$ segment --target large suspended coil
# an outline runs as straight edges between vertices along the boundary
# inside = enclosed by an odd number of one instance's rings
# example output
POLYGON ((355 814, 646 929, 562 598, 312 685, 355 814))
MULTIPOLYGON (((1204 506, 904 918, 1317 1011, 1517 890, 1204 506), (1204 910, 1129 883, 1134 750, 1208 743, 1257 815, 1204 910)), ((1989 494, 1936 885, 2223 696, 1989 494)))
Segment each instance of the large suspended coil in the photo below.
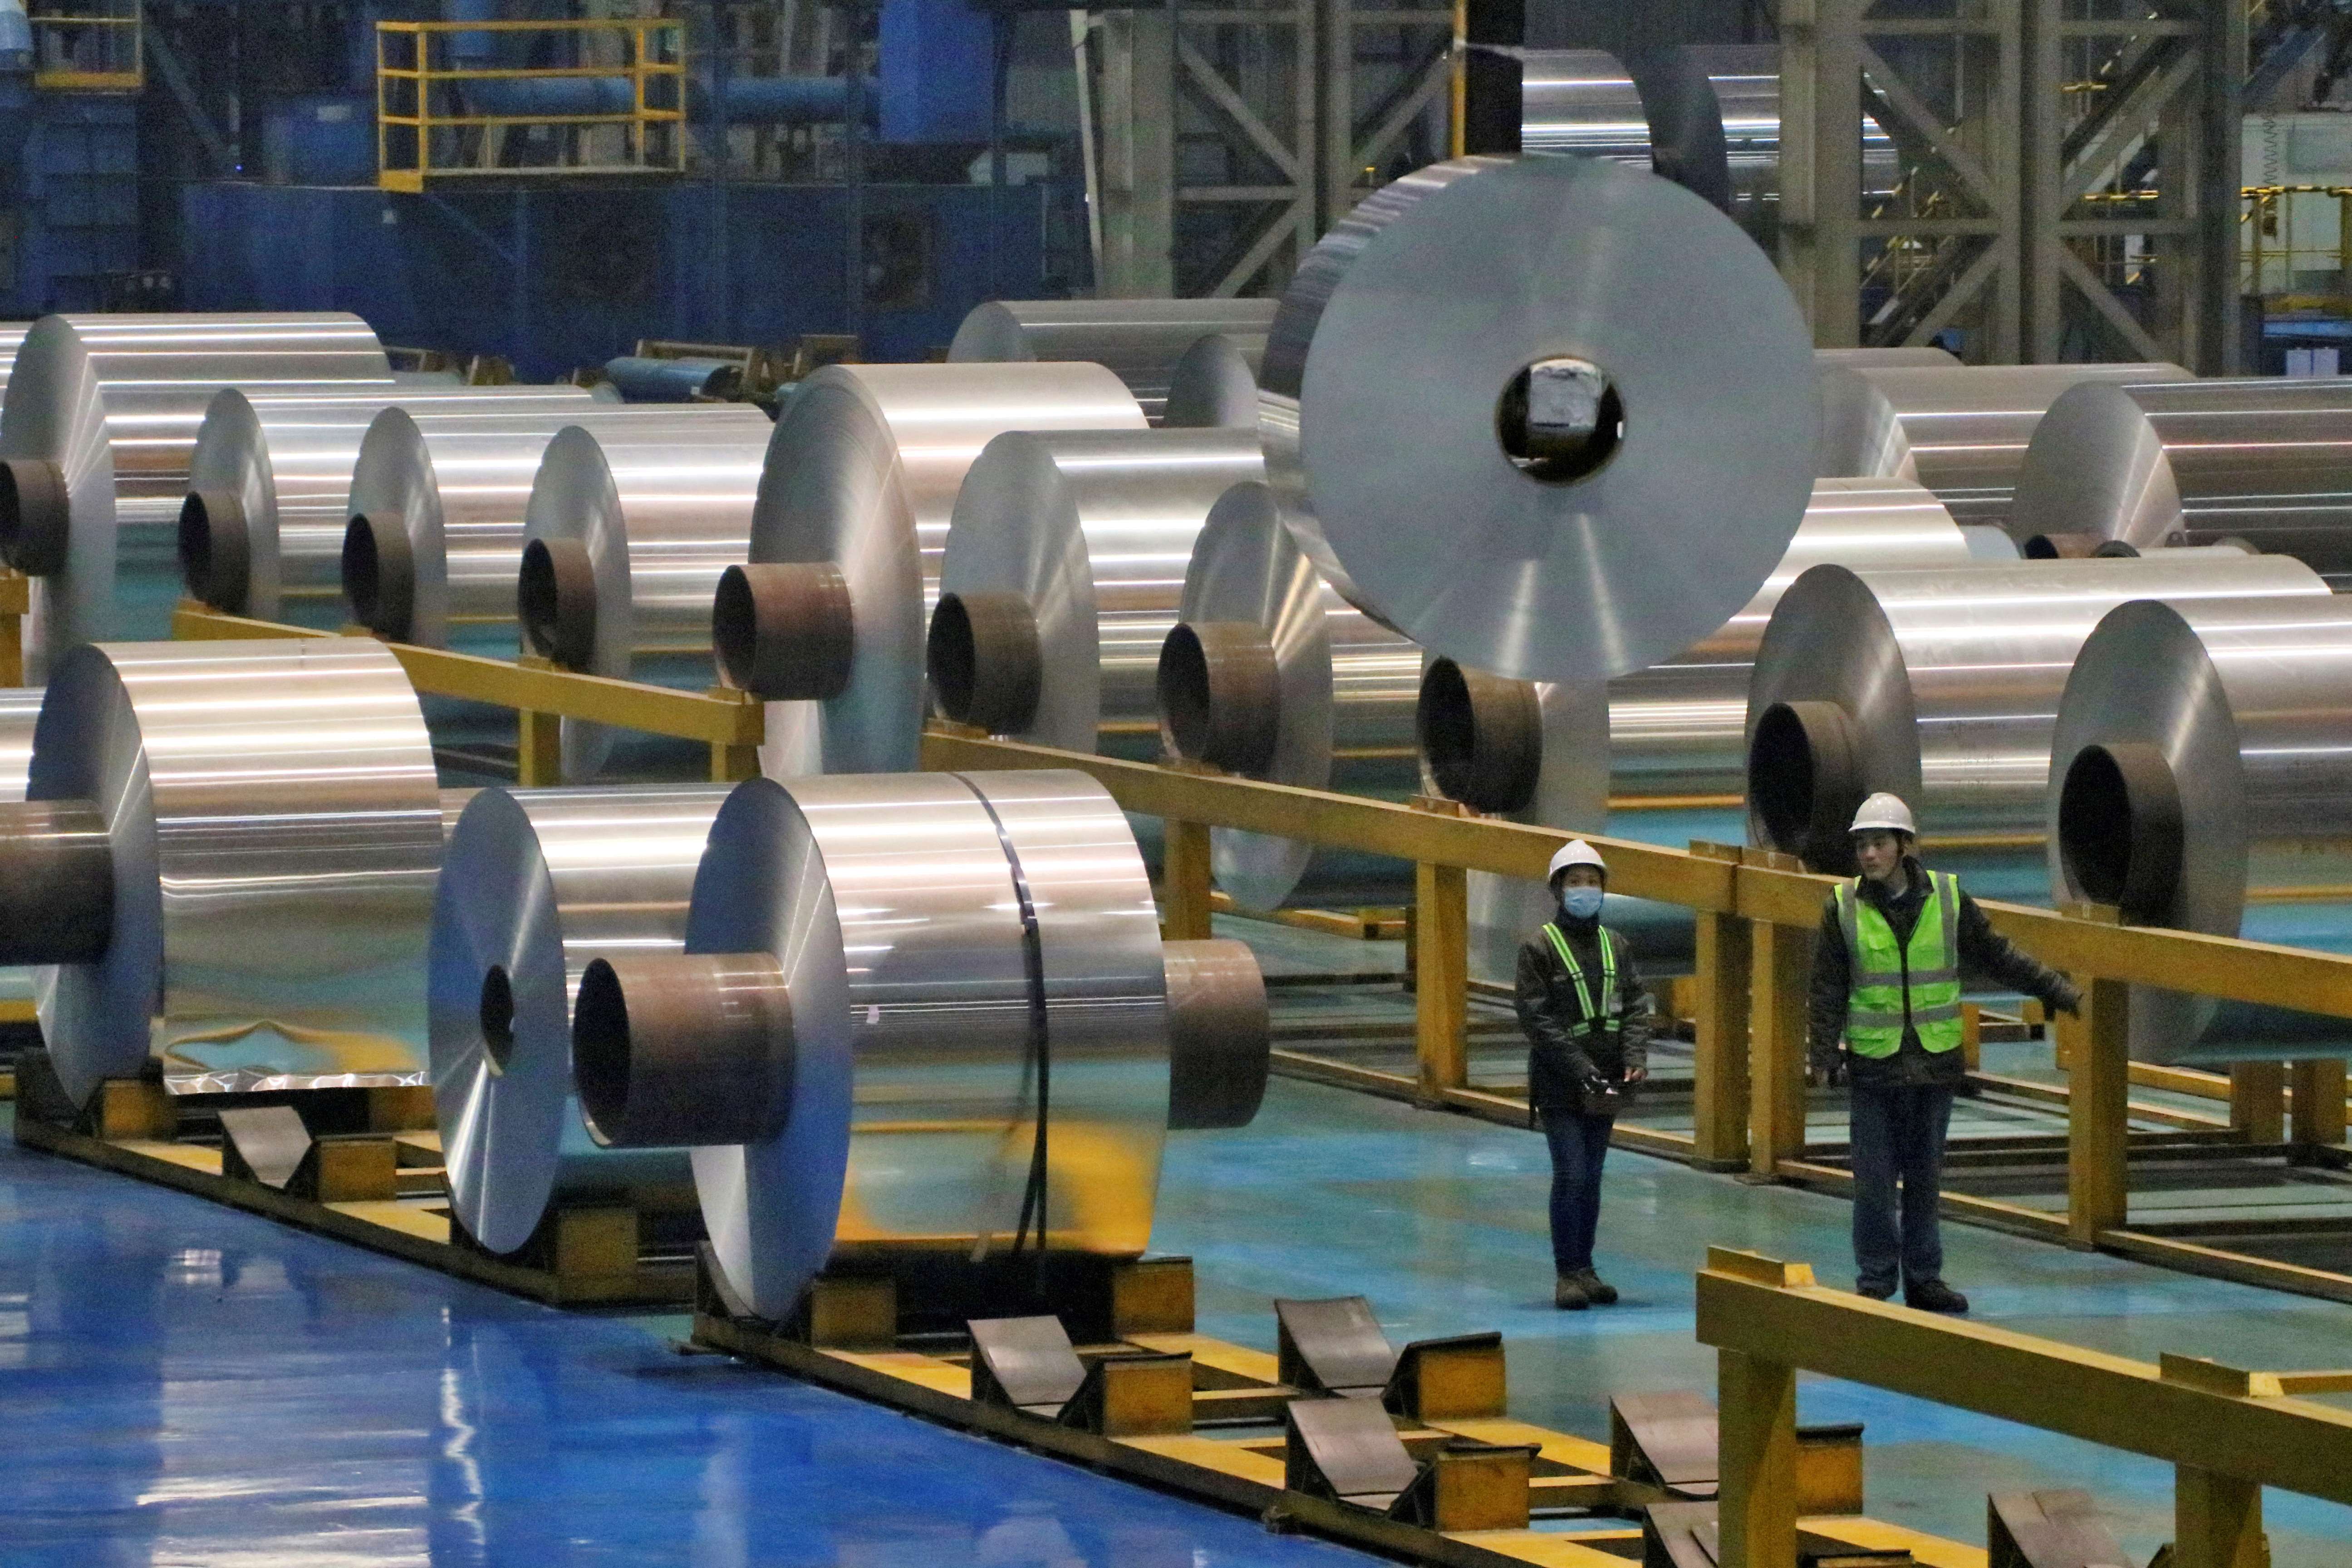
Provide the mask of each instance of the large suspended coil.
POLYGON ((1260 352, 1278 302, 1262 299, 990 300, 968 312, 949 347, 950 363, 1087 362, 1108 367, 1127 386, 1150 424, 1162 424, 1178 364, 1198 342, 1216 334, 1234 334, 1246 352, 1260 352))
POLYGON ((364 435, 376 415, 394 405, 417 413, 511 414, 583 407, 591 401, 583 389, 565 387, 366 385, 334 391, 283 395, 224 388, 209 399, 191 456, 187 489, 177 517, 177 548, 183 584, 190 595, 221 611, 266 620, 333 626, 345 620, 340 577, 352 472, 364 435))
MULTIPOLYGON (((729 417, 710 419, 699 410, 677 410, 682 416, 564 428, 549 443, 538 468, 526 509, 518 600, 526 647, 562 667, 609 677, 703 689, 717 679, 711 651, 712 603, 721 575, 748 559, 753 509, 773 426, 754 410, 732 409, 729 417)), ((607 726, 567 720, 562 726, 563 770, 567 780, 592 779, 607 764, 616 736, 607 726)))
POLYGON ((1959 523, 2014 527, 2014 495, 2029 443, 2042 416, 2059 396, 2074 386, 2092 382, 2124 384, 2188 380, 2190 373, 2168 363, 1932 368, 1824 363, 1818 379, 1822 417, 1818 472, 1823 477, 1892 477, 1912 479, 1934 492, 1959 523))
POLYGON ((435 903, 430 952, 429 1018, 433 1082, 453 1215, 469 1236, 493 1252, 512 1253, 529 1242, 552 1203, 652 1202, 675 1193, 691 1207, 692 1172, 683 1149, 611 1150, 597 1146, 582 1123, 572 1085, 571 1005, 586 966, 597 957, 671 955, 683 950, 692 887, 710 828, 729 785, 658 785, 593 789, 483 790, 467 805, 451 838, 435 903))
POLYGON ((1163 1139, 1171 1127, 1240 1125, 1254 1115, 1265 1068, 1263 983, 1239 943, 1189 944, 1170 963, 1140 858, 1122 813, 1097 783, 1073 772, 843 775, 740 784, 719 814, 694 890, 683 956, 605 958, 589 965, 574 1005, 574 1077, 591 1133, 613 1147, 688 1143, 715 1260, 727 1283, 755 1313, 782 1318, 826 1262, 915 1252, 971 1262, 1038 1249, 1133 1257, 1149 1244, 1163 1139))
POLYGON ((1456 159, 1388 184, 1327 235, 1298 268, 1277 317, 1263 369, 1260 419, 1270 479, 1301 547, 1349 602, 1435 653, 1517 679, 1591 681, 1647 668, 1722 623, 1761 586, 1801 521, 1811 489, 1815 411, 1802 393, 1814 373, 1808 331, 1769 259, 1719 212, 1672 184, 1607 162, 1539 156, 1456 159))
POLYGON ((2352 389, 2334 378, 2214 379, 2166 384, 2077 386, 2055 401, 2037 428, 2018 479, 2016 525, 2051 549, 2092 549, 2116 540, 2137 549, 2238 542, 2264 552, 2293 555, 2331 578, 2352 575, 2352 389))
POLYGON ((363 321, 340 312, 306 314, 50 316, 34 324, 18 350, 0 415, 0 557, 37 580, 26 630, 28 672, 36 675, 73 646, 110 637, 165 637, 179 587, 175 532, 196 437, 213 394, 226 386, 289 391, 393 382, 383 351, 363 321))
POLYGON ((1891 791, 1909 804, 1925 837, 2040 864, 2053 733, 2060 696, 2082 643, 2109 609, 2136 599, 2180 600, 2254 595, 2326 595, 2326 584, 2307 567, 2285 556, 2158 556, 2144 559, 2065 560, 1945 571, 1860 572, 1826 564, 1805 571, 1780 598, 1758 648, 1748 705, 1748 801, 1750 843, 1801 855, 1817 869, 1849 872, 1848 823, 1866 795, 1891 791))
POLYGON ((1255 428, 1009 433, 993 438, 971 468, 955 502, 926 650, 933 700, 944 718, 1040 745, 1155 758, 1160 752, 1156 679, 1162 644, 1178 618, 1188 565, 1213 505, 1235 484, 1263 479, 1264 466, 1255 428))
POLYGON ((426 1077, 424 961, 443 841, 443 806, 418 700, 397 660, 373 639, 320 639, 86 645, 58 662, 40 711, 25 803, 0 809, 0 851, 11 858, 0 962, 37 964, 40 1022, 61 1082, 79 1100, 107 1077, 136 1076, 158 1057, 166 1087, 178 1093, 424 1083, 426 1077))
POLYGON ((910 769, 916 767, 925 697, 925 640, 954 506, 966 473, 990 441, 1007 432, 1144 428, 1137 401, 1113 373, 1094 363, 830 365, 803 382, 775 429, 754 512, 749 565, 722 577, 711 616, 720 671, 729 683, 770 700, 761 764, 770 776, 910 769))

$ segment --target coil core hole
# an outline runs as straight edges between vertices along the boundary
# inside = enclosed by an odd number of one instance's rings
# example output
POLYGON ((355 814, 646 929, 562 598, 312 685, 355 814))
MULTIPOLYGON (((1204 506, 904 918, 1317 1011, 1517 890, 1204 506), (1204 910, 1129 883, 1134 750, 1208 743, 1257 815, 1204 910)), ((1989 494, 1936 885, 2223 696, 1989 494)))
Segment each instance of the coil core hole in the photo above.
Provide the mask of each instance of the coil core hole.
POLYGON ((1843 707, 1832 702, 1801 701, 1770 704, 1759 717, 1749 743, 1747 776, 1749 806, 1766 847, 1800 855, 1813 870, 1848 876, 1855 870, 1848 827, 1865 794, 1854 727, 1843 707))
POLYGON ((1505 457, 1521 472, 1541 483, 1570 484, 1597 474, 1613 458, 1624 437, 1624 411, 1622 397, 1608 374, 1593 362, 1575 356, 1551 356, 1528 363, 1507 382, 1498 400, 1496 416, 1497 437, 1505 457))
POLYGON ((2183 819, 2178 787, 2168 761, 2158 748, 2145 742, 2115 742, 2084 747, 2068 766, 2060 794, 2058 830, 2060 855, 2069 879, 2086 900, 2117 908, 2127 921, 2144 923, 2168 923, 2183 868, 2183 819))
POLYGON ((510 977, 502 965, 492 965, 484 975, 478 1003, 479 1025, 487 1057, 494 1072, 502 1076, 508 1069, 516 1041, 514 1030, 515 1005, 510 977))

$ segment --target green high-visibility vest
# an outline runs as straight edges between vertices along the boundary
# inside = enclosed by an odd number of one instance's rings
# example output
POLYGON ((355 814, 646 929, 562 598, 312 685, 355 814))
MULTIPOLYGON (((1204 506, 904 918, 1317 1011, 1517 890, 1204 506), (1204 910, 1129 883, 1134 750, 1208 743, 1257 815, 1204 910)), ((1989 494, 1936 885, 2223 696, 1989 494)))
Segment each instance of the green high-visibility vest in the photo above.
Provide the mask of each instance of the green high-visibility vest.
POLYGON ((1542 929, 1566 969, 1574 986, 1582 1016, 1580 1022, 1569 1032, 1573 1036, 1589 1037, 1596 1033, 1613 1035, 1622 1032, 1624 1008, 1617 984, 1618 954, 1614 935, 1603 927, 1597 933, 1601 958, 1601 1005, 1596 1007, 1585 973, 1557 926, 1547 921, 1542 929))
POLYGON ((1859 896, 1860 879, 1838 885, 1835 896, 1838 919, 1853 970, 1845 1032, 1848 1047, 1856 1057, 1885 1058, 1898 1051, 1906 1024, 1916 1031, 1923 1047, 1931 1053, 1953 1050, 1961 1044, 1960 986, 1957 964, 1959 888, 1952 874, 1929 871, 1930 889, 1907 944, 1899 944, 1884 913, 1859 896))

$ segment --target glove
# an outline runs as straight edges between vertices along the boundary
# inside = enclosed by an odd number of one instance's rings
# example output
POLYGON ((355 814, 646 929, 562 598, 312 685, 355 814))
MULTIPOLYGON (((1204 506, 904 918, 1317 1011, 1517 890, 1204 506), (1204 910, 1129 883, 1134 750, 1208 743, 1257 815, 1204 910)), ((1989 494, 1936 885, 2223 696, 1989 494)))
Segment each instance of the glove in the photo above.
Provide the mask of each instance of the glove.
POLYGON ((2083 996, 2079 987, 2063 975, 2058 977, 2056 984, 2046 1003, 2052 1011, 2078 1017, 2083 996))
POLYGON ((1581 1081, 1588 1106, 1614 1107, 1622 1098, 1619 1086, 1595 1071, 1581 1081))

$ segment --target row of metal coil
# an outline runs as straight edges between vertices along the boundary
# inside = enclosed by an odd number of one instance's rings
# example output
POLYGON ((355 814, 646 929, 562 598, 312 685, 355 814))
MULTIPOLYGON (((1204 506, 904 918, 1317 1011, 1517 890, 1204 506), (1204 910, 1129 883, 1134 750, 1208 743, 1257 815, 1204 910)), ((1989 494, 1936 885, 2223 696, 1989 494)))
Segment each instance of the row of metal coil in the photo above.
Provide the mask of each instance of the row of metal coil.
MULTIPOLYGON (((793 389, 775 421, 741 405, 613 406, 568 389, 448 390, 398 383, 367 327, 351 317, 53 317, 25 333, 0 409, 0 552, 34 580, 27 661, 47 688, 0 705, 24 769, 0 834, 0 961, 34 966, 43 1027, 68 1090, 148 1070, 186 1093, 433 1081, 458 1220, 493 1250, 520 1247, 562 1194, 605 1186, 693 1192, 730 1284, 769 1313, 829 1258, 865 1247, 1140 1249, 1163 1134, 1251 1115, 1265 1069, 1264 992, 1245 948, 1160 942, 1146 850, 1105 792, 1080 774, 915 773, 926 713, 1062 749, 1181 758, 1308 788, 1449 795, 1478 809, 1588 832, 1744 806, 1753 838, 1836 868, 1852 805, 1876 788, 1912 801, 1935 856, 2165 923, 2235 931, 2277 910, 2326 926, 2352 787, 2352 691, 2334 670, 2352 620, 2329 591, 2352 465, 2352 398, 2332 384, 2196 380, 2175 365, 1969 368, 1927 348, 1818 353, 1769 262, 1728 218, 1685 189, 1608 161, 1538 156, 1438 164, 1386 187, 1318 245, 1280 301, 1018 303, 982 307, 944 363, 828 366, 793 389), (369 638, 157 643, 181 586, 218 609, 700 689, 718 678, 768 702, 762 778, 723 791, 571 725, 564 790, 441 791, 426 711, 389 652, 369 638)), ((1396 897, 1395 868, 1226 832, 1214 875, 1242 909, 1396 897)), ((2343 1048, 2181 1004, 2137 1010, 2145 1056, 2343 1048)), ((1481 878, 1475 919, 1491 966, 1543 915, 1541 889, 1481 878)), ((1689 942, 1687 915, 1630 903, 1616 918, 1664 969, 1689 942)))

